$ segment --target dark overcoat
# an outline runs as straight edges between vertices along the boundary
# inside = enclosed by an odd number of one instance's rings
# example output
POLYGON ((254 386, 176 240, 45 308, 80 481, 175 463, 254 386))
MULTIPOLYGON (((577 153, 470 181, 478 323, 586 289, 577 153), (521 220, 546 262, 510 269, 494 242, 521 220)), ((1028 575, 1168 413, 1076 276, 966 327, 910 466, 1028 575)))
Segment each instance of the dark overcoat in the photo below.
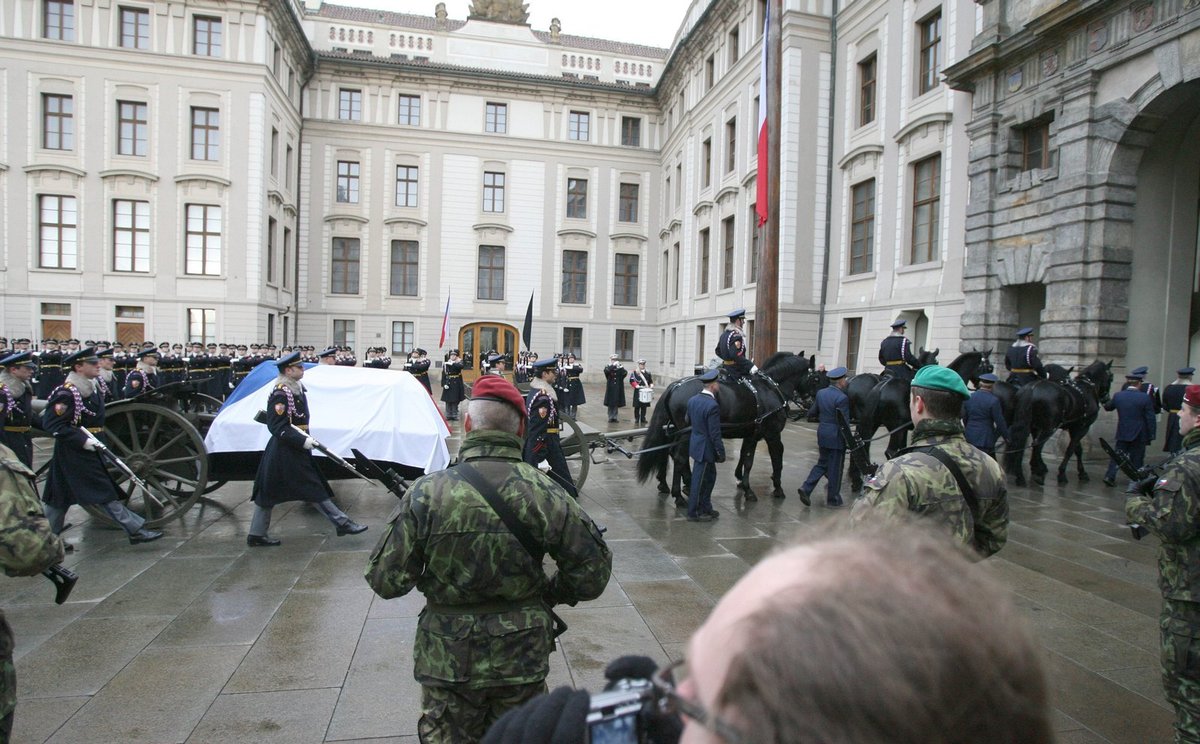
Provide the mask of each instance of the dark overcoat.
POLYGON ((619 364, 611 364, 603 369, 606 382, 606 388, 603 403, 606 407, 626 407, 626 402, 624 385, 625 381, 626 369, 619 364))
POLYGON ((275 384, 270 394, 267 407, 267 425, 271 435, 259 465, 254 484, 252 498, 254 503, 265 508, 289 501, 319 502, 334 497, 329 484, 317 467, 312 452, 303 448, 307 435, 293 428, 293 424, 307 432, 310 420, 306 394, 295 395, 284 384, 275 384))
POLYGON ((725 452, 721 434, 720 409, 717 401, 712 395, 702 392, 691 397, 688 402, 687 413, 691 428, 689 440, 689 457, 696 461, 716 462, 718 454, 724 457, 725 452))
POLYGON ((459 403, 465 399, 465 389, 462 378, 464 363, 460 361, 445 361, 442 372, 442 389, 441 400, 446 403, 455 404, 459 403))
POLYGON ((32 385, 27 383, 21 395, 17 396, 6 385, 0 385, 0 443, 12 449, 20 461, 32 469, 33 454, 32 447, 32 439, 29 433, 31 426, 32 385))
POLYGON ((1007 440, 1009 436, 1007 424, 1004 418, 1002 405, 998 397, 989 391, 976 390, 962 406, 962 418, 964 426, 964 436, 968 442, 986 452, 992 452, 995 448, 998 438, 1002 436, 1007 440))
POLYGON ((83 397, 79 389, 71 382, 66 382, 51 393, 43 417, 44 428, 55 440, 53 454, 42 499, 48 504, 64 510, 72 504, 102 504, 118 499, 117 489, 99 453, 84 448, 87 437, 79 428, 85 428, 101 438, 105 417, 105 406, 98 386, 90 396, 83 397))
POLYGON ((845 445, 840 433, 836 412, 841 409, 848 422, 850 418, 849 398, 845 392, 833 384, 818 391, 812 407, 807 415, 809 419, 818 419, 817 439, 819 447, 835 450, 845 450, 845 445))

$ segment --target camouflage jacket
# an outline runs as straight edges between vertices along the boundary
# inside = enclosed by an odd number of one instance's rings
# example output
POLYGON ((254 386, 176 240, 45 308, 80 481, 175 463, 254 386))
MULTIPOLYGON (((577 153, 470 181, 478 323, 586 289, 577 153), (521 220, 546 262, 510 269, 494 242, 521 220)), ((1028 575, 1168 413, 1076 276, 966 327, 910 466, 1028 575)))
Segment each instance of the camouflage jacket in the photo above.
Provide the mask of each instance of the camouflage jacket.
POLYGON ((912 441, 912 449, 934 445, 947 452, 959 466, 966 480, 973 485, 979 505, 978 518, 973 516, 952 474, 948 468, 928 453, 908 451, 885 463, 867 484, 863 497, 856 501, 852 509, 852 520, 864 519, 870 513, 892 515, 907 511, 943 521, 958 540, 974 547, 984 558, 997 552, 1005 545, 1009 518, 1007 497, 1003 473, 993 459, 966 441, 960 421, 926 420, 916 424, 912 441))
POLYGON ((414 652, 414 676, 421 684, 475 688, 533 683, 545 679, 553 643, 549 606, 593 599, 602 593, 610 577, 612 555, 596 527, 577 502, 539 470, 521 461, 521 442, 515 435, 493 431, 472 431, 464 439, 458 456, 482 474, 559 569, 551 578, 543 572, 541 556, 532 557, 479 492, 459 475, 456 467, 422 477, 411 486, 372 555, 364 575, 379 597, 394 598, 418 588, 428 602, 418 622, 414 652))
POLYGON ((1130 496, 1126 504, 1126 514, 1130 521, 1143 525, 1160 538, 1159 557, 1159 585, 1164 598, 1174 601, 1200 602, 1200 426, 1189 431, 1183 438, 1184 451, 1169 461, 1150 495, 1138 493, 1130 496))
POLYGON ((34 576, 64 559, 64 548, 60 539, 52 533, 32 484, 34 473, 19 460, 10 448, 0 445, 0 565, 8 576, 34 576))

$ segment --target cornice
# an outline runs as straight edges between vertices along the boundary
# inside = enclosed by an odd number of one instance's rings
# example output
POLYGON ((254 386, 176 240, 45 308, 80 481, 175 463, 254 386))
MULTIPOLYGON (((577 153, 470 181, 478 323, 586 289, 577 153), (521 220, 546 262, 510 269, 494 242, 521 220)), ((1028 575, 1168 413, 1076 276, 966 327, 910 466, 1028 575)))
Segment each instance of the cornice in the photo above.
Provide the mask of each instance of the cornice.
POLYGON ((387 225, 406 224, 424 228, 428 226, 427 221, 410 217, 392 217, 384 220, 383 224, 387 225))
POLYGON ((740 191, 741 186, 734 186, 730 185, 723 188, 716 194, 715 199, 718 203, 726 197, 732 195, 736 197, 740 191))
POLYGON ((910 136, 913 132, 922 127, 932 124, 949 124, 952 120, 952 112, 935 112, 933 113, 921 116, 913 120, 897 131, 893 138, 896 143, 901 143, 910 136))
POLYGON ((48 164, 33 164, 22 167, 25 173, 48 172, 62 172, 71 174, 81 178, 86 177, 86 171, 71 166, 48 164))
POLYGON ((205 174, 194 173, 192 174, 179 174, 174 179, 175 183, 182 183, 192 181, 208 182, 226 187, 229 187, 233 184, 230 180, 217 176, 205 174))
POLYGON ((585 237, 594 240, 597 236, 595 232, 581 228, 569 227, 557 231, 556 235, 562 237, 576 235, 585 237))
POLYGON ((486 230, 498 230, 511 233, 513 232, 513 228, 507 224, 492 222, 486 223, 477 223, 473 225, 473 229, 478 232, 486 230))
POLYGON ((621 240, 625 239, 630 240, 634 240, 642 242, 648 242, 648 237, 644 235, 631 232, 622 232, 620 233, 613 233, 609 236, 611 240, 621 240))
POLYGON ((838 165, 839 169, 843 169, 851 162, 861 156, 871 154, 881 156, 884 152, 884 146, 877 144, 865 144, 857 147, 851 150, 838 161, 838 165))
POLYGON ((709 200, 703 200, 696 203, 693 207, 692 211, 693 215, 698 215, 703 210, 710 209, 714 206, 714 202, 709 200))
POLYGON ((339 213, 326 214, 322 221, 329 223, 341 221, 348 221, 363 224, 369 224, 369 219, 360 215, 339 213))

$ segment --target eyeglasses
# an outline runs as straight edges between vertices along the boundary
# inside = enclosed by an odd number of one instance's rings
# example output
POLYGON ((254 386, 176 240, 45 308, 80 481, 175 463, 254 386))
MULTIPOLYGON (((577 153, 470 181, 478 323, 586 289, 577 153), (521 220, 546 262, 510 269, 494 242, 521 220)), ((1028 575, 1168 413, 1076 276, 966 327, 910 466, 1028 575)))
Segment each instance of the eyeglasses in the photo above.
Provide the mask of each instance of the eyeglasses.
POLYGON ((655 673, 651 681, 659 692, 664 696, 667 704, 665 712, 681 714, 694 721, 702 727, 716 734, 729 744, 744 744, 749 740, 741 731, 716 715, 707 711, 701 703, 684 698, 678 693, 675 678, 676 671, 686 664, 686 660, 680 659, 655 673))

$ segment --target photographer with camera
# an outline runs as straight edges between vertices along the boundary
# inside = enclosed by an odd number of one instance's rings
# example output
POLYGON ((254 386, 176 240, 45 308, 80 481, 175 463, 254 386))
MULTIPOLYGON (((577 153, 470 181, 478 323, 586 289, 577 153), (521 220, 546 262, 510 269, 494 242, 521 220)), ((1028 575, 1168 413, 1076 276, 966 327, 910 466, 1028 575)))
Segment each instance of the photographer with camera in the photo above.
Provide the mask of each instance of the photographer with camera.
POLYGON ((1191 385, 1186 388, 1178 415, 1183 452, 1166 463, 1161 475, 1148 493, 1131 492, 1126 504, 1126 514, 1130 521, 1141 525, 1161 539, 1158 560, 1163 603, 1160 620, 1162 678, 1166 697, 1176 711, 1175 742, 1200 742, 1200 669, 1195 662, 1200 656, 1200 446, 1200 385, 1191 385))
POLYGON ((484 739, 484 744, 661 744, 715 742, 730 744, 799 744, 807 741, 846 744, 945 744, 996 741, 1048 744, 1053 738, 1041 650, 1009 592, 984 568, 972 564, 964 549, 941 534, 911 523, 889 525, 876 520, 872 527, 845 532, 835 530, 767 557, 731 588, 688 642, 686 655, 660 671, 646 658, 622 657, 605 671, 614 690, 596 696, 562 687, 502 717, 484 739))

